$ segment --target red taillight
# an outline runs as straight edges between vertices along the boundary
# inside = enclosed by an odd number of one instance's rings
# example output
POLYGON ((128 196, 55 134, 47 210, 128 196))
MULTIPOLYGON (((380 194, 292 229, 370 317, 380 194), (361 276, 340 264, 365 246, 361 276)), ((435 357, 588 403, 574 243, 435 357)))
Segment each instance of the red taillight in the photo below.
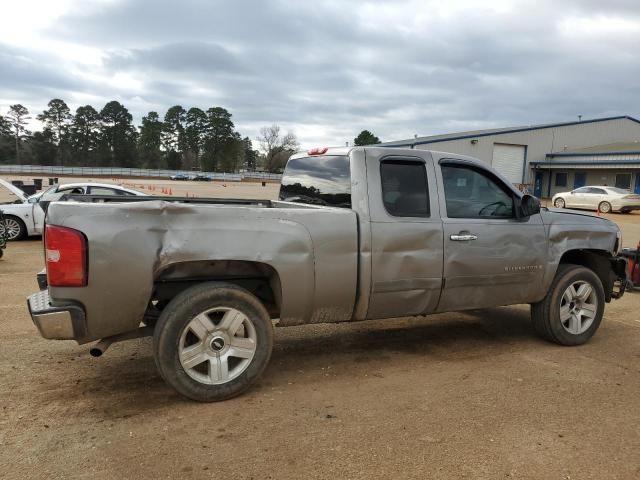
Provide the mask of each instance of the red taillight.
POLYGON ((44 238, 48 285, 55 287, 82 287, 87 285, 87 257, 86 238, 81 232, 73 229, 52 225, 46 225, 44 238))
POLYGON ((307 152, 309 156, 315 155, 321 155, 325 154, 328 150, 328 147, 316 147, 311 149, 307 152))

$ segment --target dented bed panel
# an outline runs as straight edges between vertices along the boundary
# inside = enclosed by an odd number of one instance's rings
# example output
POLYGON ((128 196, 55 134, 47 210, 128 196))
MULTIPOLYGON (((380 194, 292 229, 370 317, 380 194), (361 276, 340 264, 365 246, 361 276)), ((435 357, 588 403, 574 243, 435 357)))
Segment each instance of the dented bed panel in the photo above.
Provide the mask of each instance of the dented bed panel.
POLYGON ((48 223, 75 228, 87 236, 89 248, 89 284, 83 288, 50 288, 51 297, 56 301, 71 299, 82 303, 87 311, 87 336, 78 341, 82 343, 137 328, 151 297, 155 278, 169 266, 181 262, 216 260, 237 260, 261 262, 270 266, 278 273, 282 290, 281 325, 290 325, 312 322, 349 320, 353 311, 356 290, 357 256, 356 215, 351 210, 287 205, 274 202, 279 208, 187 204, 151 201, 139 203, 80 204, 71 202, 51 204, 48 223))

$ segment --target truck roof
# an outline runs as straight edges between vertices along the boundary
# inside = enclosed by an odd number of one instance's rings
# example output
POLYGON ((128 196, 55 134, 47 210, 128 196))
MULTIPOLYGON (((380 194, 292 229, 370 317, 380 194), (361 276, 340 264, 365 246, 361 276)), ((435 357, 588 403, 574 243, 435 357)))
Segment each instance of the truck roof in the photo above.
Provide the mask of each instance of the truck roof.
MULTIPOLYGON (((385 150, 396 155, 406 155, 416 150, 408 147, 401 148, 382 145, 367 145, 369 146, 333 147, 317 147, 307 150, 302 150, 295 153, 288 160, 312 156, 327 155, 337 156, 348 155, 352 150, 359 149, 369 150, 367 149, 385 150)), ((434 150, 426 150, 420 149, 419 152, 427 152, 441 156, 451 155, 457 159, 462 159, 486 168, 488 163, 476 158, 464 155, 450 153, 434 150)))

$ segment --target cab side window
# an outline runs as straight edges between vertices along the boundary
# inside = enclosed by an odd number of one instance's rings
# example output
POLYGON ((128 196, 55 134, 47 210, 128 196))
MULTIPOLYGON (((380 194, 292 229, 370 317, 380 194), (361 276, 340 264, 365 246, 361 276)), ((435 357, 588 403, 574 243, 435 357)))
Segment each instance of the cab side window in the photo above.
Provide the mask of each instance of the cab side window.
POLYGON ((44 193, 41 198, 41 201, 47 201, 51 202, 56 201, 60 199, 65 195, 85 194, 82 187, 64 187, 59 189, 56 191, 52 191, 50 190, 44 193))
POLYGON ((443 164, 441 170, 443 179, 447 214, 448 218, 514 218, 514 204, 513 193, 509 191, 507 187, 483 170, 459 164, 443 164))
POLYGON ((92 186, 90 189, 90 194, 95 195, 116 195, 117 193, 115 189, 104 187, 98 187, 92 186))
POLYGON ((383 201, 385 208, 390 215, 398 217, 430 217, 429 197, 426 170, 424 163, 412 161, 395 161, 382 161, 381 166, 381 176, 383 201))

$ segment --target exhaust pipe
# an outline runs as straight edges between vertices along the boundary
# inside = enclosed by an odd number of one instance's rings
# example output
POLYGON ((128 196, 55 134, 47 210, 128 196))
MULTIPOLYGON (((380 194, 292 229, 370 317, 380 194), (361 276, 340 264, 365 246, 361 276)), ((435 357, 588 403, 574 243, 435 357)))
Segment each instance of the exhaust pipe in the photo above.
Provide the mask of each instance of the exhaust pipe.
POLYGON ((101 357, 104 353, 113 342, 112 337, 108 337, 101 340, 92 347, 89 352, 91 356, 96 357, 101 357))
POLYGON ((103 355, 112 343, 120 342, 126 340, 150 336, 153 336, 153 327, 145 326, 132 331, 107 337, 97 342, 89 351, 90 355, 94 357, 99 357, 103 355))

